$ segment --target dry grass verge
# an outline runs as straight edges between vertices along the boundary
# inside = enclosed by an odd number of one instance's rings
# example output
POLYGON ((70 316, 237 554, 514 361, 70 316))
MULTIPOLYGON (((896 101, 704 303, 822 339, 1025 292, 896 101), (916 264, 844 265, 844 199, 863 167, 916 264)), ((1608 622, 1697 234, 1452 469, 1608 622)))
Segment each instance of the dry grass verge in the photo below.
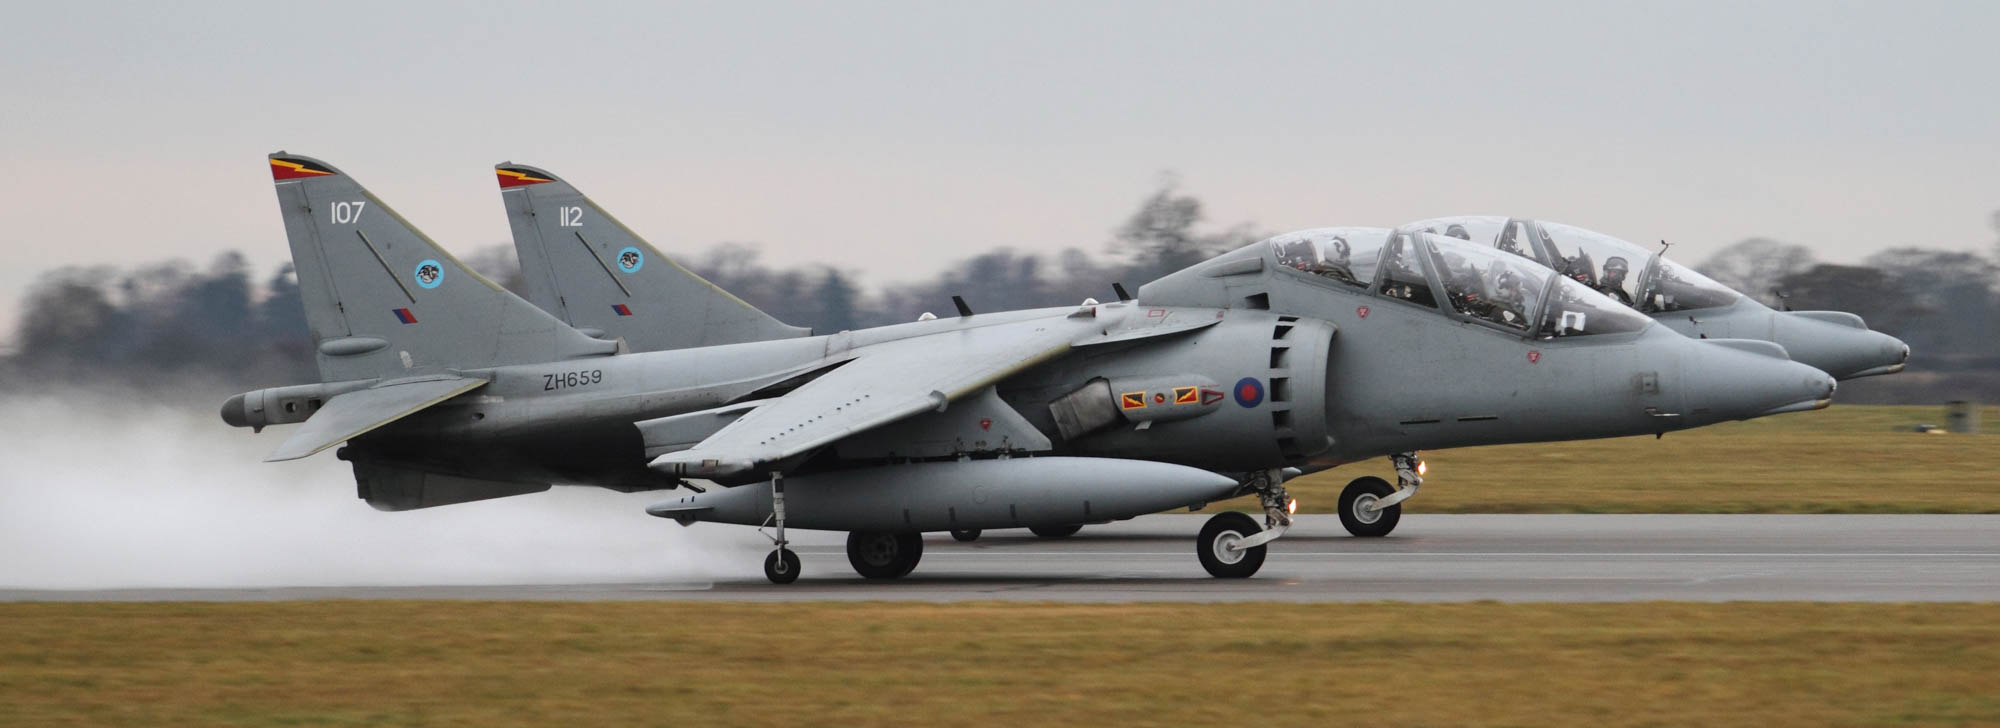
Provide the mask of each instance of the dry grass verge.
POLYGON ((930 725, 1716 725, 2000 724, 2000 604, 1624 604, 1030 605, 321 602, 226 604, 0 604, 0 725, 930 725))

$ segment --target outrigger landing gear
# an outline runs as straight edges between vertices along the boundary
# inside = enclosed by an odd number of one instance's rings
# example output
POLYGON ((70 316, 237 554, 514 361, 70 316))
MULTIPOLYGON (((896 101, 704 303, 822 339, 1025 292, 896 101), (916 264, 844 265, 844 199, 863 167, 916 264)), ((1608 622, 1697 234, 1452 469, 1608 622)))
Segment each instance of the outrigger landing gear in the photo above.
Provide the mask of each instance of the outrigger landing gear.
POLYGON ((1420 485, 1425 467, 1413 451, 1390 456, 1397 470, 1399 487, 1392 487, 1380 478, 1368 476, 1355 479, 1344 488, 1339 501, 1339 516, 1344 527, 1353 535, 1359 537, 1383 537, 1395 529, 1400 519, 1400 503, 1415 495, 1420 485))
POLYGON ((1245 487, 1257 493, 1266 515, 1264 526, 1260 527, 1253 517, 1237 512, 1218 513, 1204 525, 1197 540, 1197 554, 1205 570, 1216 578, 1246 578, 1255 574, 1261 567, 1267 555, 1267 544, 1283 535, 1292 524, 1291 513, 1294 506, 1283 485, 1283 473, 1279 469, 1253 472, 1244 483, 1245 487))
POLYGON ((765 575, 773 584, 788 584, 797 580, 801 570, 800 561, 795 553, 786 548, 788 542, 785 537, 785 523, 786 519, 782 473, 772 472, 772 494, 773 520, 775 527, 775 535, 773 539, 775 550, 768 555, 764 564, 765 575))

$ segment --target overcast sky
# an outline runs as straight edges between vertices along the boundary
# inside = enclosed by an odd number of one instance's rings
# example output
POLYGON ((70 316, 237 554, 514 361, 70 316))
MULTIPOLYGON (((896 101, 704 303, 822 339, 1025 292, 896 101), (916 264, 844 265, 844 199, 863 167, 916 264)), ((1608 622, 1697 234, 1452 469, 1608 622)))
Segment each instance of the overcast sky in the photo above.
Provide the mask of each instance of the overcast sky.
POLYGON ((0 35, 0 321, 11 321, 20 291, 41 271, 63 264, 117 264, 245 250, 261 270, 288 256, 263 154, 283 148, 338 164, 442 243, 460 253, 509 240, 489 165, 509 159, 562 173, 663 249, 693 251, 724 240, 758 243, 772 262, 825 262, 860 271, 873 283, 923 278, 955 259, 993 247, 1101 250, 1112 228, 1172 169, 1220 222, 1253 221, 1271 232, 1325 225, 1386 225, 1446 214, 1508 214, 1561 220, 1637 240, 1671 239, 1690 261, 1749 236, 1811 244, 1828 260, 1852 260, 1890 244, 1984 249, 2000 195, 2000 3, 1260 3, 605 3, 10 3, 0 35))

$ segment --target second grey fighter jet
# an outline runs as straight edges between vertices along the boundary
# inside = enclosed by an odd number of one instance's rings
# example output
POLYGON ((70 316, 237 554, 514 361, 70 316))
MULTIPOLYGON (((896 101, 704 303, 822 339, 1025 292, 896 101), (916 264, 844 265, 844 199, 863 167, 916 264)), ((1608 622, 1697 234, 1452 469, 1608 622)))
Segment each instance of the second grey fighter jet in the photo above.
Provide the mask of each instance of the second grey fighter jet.
POLYGON ((765 561, 766 577, 784 584, 800 574, 785 528, 847 530, 849 562, 865 577, 894 578, 916 568, 926 531, 1094 523, 1255 494, 1266 512, 1263 524, 1238 512, 1212 517, 1196 539, 1197 558, 1216 577, 1249 577, 1289 524, 1288 476, 1388 454, 1398 463, 1399 484, 1359 478, 1341 496, 1341 517, 1358 535, 1386 534, 1419 482, 1418 449, 1658 433, 1719 421, 1826 406, 1835 385, 1828 375, 1787 359, 1769 342, 1693 340, 1673 333, 1577 282, 1493 249, 1429 234, 1352 228, 1308 231, 1257 243, 1145 285, 1134 302, 951 317, 865 330, 638 353, 581 332, 467 269, 338 168, 282 151, 269 159, 323 381, 238 394, 223 405, 222 419, 238 427, 300 424, 269 459, 295 459, 335 447, 354 469, 359 495, 377 509, 406 510, 535 492, 558 483, 623 490, 690 490, 647 511, 688 524, 702 521, 771 526, 776 547, 765 561))
POLYGON ((1826 371, 1841 380, 1901 372, 1909 356, 1909 347, 1893 336, 1870 330, 1858 315, 1833 311, 1776 311, 1656 252, 1608 235, 1560 223, 1494 216, 1461 216, 1425 220, 1405 225, 1405 229, 1437 232, 1489 245, 1536 261, 1651 316, 1669 328, 1695 338, 1732 338, 1770 341, 1783 346, 1790 358, 1826 371))

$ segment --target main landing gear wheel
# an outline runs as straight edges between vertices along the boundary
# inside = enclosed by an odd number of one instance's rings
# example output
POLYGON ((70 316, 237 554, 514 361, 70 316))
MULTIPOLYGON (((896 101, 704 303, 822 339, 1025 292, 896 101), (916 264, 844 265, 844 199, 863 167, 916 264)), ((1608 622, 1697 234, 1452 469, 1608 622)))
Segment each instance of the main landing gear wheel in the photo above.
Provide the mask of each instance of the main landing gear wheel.
POLYGON ((797 580, 801 570, 800 561, 795 553, 787 549, 780 548, 770 553, 764 563, 764 573, 773 584, 788 584, 797 580))
POLYGON ((1267 546, 1261 544, 1247 549, 1236 549, 1235 545, 1244 539, 1265 530, 1254 518, 1240 512, 1223 512, 1209 519, 1200 531, 1197 542, 1197 554, 1205 570, 1216 578, 1246 578, 1255 574, 1261 567, 1267 555, 1267 546))
POLYGON ((922 555, 923 545, 921 534, 868 531, 850 532, 847 541, 847 554, 851 565, 858 574, 869 579, 893 579, 907 575, 915 568, 922 555))
POLYGON ((964 530, 956 529, 951 529, 949 532, 952 538, 960 542, 971 542, 977 540, 982 534, 982 529, 968 529, 964 530))
POLYGON ((1080 531, 1082 524, 1073 524, 1071 525, 1047 526, 1036 526, 1029 529, 1034 534, 1043 538, 1066 538, 1080 531))
POLYGON ((1379 502, 1397 490, 1387 482, 1372 475, 1352 480, 1343 490, 1338 503, 1340 520, 1345 528, 1355 537, 1382 537, 1393 531, 1400 519, 1401 503, 1378 509, 1379 502))

